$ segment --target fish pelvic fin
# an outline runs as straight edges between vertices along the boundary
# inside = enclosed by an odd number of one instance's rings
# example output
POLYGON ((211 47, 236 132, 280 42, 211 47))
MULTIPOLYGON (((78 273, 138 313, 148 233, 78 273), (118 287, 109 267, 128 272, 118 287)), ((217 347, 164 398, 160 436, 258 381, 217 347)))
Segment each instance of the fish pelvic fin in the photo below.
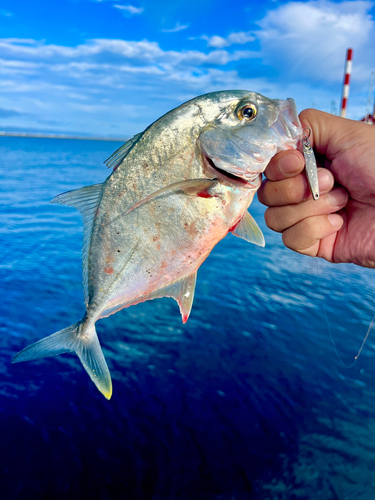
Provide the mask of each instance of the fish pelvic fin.
POLYGON ((238 222, 234 228, 230 229, 230 232, 234 235, 249 242, 259 246, 264 247, 265 243, 264 235, 256 222, 249 212, 246 211, 242 219, 238 222))
POLYGON ((91 379, 102 394, 109 400, 112 394, 112 383, 110 373, 100 345, 98 337, 95 329, 95 325, 89 326, 82 320, 39 341, 27 347, 21 351, 13 358, 12 363, 34 360, 57 355, 68 352, 75 352, 78 356, 91 379))

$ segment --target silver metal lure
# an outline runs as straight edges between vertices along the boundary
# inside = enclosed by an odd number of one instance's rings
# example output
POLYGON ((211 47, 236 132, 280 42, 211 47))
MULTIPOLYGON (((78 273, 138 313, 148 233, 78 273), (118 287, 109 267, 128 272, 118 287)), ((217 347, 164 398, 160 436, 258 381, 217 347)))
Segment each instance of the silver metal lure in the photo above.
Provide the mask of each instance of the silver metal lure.
POLYGON ((318 200, 320 196, 319 190, 318 175, 317 166, 315 156, 311 144, 309 140, 310 133, 310 129, 303 129, 309 131, 308 136, 304 131, 302 140, 303 146, 303 151, 305 162, 306 173, 313 199, 318 200))

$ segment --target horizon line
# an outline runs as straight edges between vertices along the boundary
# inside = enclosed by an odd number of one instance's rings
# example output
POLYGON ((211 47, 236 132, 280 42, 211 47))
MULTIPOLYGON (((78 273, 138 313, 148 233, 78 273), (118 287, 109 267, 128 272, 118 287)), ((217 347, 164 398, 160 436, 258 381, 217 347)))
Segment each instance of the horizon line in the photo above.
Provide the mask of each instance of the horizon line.
POLYGON ((26 132, 8 132, 0 130, 0 137, 24 137, 39 138, 58 139, 81 140, 105 141, 120 142, 125 142, 128 140, 124 138, 93 137, 59 134, 30 133, 26 132))

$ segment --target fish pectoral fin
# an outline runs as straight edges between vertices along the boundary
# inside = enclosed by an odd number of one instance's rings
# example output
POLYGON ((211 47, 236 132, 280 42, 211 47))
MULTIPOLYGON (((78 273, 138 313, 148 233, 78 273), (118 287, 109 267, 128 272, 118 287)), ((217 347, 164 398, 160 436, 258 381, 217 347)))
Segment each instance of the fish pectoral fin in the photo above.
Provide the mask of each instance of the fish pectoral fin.
POLYGON ((60 204, 76 208, 82 215, 84 225, 83 236, 82 259, 83 271, 84 293, 85 302, 87 306, 89 300, 88 293, 88 252, 90 247, 92 230, 97 212, 102 198, 103 184, 96 184, 63 193, 55 197, 51 202, 52 203, 60 204))
POLYGON ((142 132, 135 135, 114 152, 104 163, 106 164, 107 168, 113 168, 114 171, 120 165, 131 149, 136 142, 140 139, 144 132, 142 132))
POLYGON ((165 297, 170 297, 176 300, 180 308, 183 323, 186 323, 189 317, 193 302, 196 282, 197 274, 197 270, 195 272, 165 287, 161 288, 142 298, 142 301, 165 297))
POLYGON ((256 245, 264 247, 265 243, 264 235, 256 222, 249 212, 246 211, 243 217, 231 232, 234 235, 256 245))
POLYGON ((170 185, 160 189, 146 197, 132 206, 125 214, 126 215, 143 204, 167 192, 172 191, 182 191, 186 193, 186 194, 200 196, 206 198, 211 197, 208 190, 217 184, 218 180, 216 179, 191 179, 174 183, 170 185))
POLYGON ((93 326, 88 330, 82 330, 84 325, 82 320, 41 340, 27 347, 21 351, 13 358, 12 363, 16 363, 26 361, 45 358, 68 352, 74 352, 77 354, 90 377, 101 393, 109 400, 112 394, 112 383, 110 374, 96 333, 95 326, 93 326))

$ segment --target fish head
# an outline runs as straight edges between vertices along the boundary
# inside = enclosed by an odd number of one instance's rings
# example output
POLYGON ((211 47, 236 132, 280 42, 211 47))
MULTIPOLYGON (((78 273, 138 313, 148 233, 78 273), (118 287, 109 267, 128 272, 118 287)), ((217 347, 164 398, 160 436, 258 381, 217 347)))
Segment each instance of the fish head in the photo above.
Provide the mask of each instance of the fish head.
POLYGON ((302 129, 293 99, 281 100, 273 100, 253 92, 237 91, 232 100, 226 99, 215 118, 205 126, 199 137, 200 147, 206 163, 220 174, 228 177, 233 180, 241 180, 259 188, 260 177, 272 157, 279 151, 296 148, 302 134, 302 129))

